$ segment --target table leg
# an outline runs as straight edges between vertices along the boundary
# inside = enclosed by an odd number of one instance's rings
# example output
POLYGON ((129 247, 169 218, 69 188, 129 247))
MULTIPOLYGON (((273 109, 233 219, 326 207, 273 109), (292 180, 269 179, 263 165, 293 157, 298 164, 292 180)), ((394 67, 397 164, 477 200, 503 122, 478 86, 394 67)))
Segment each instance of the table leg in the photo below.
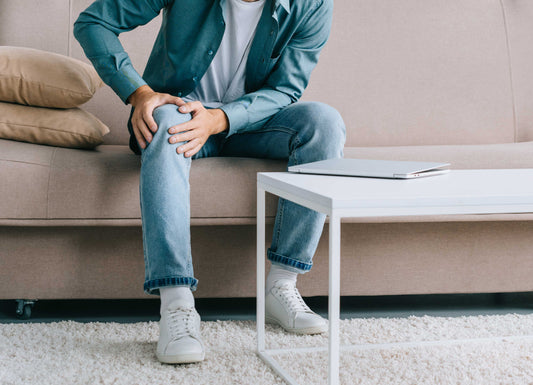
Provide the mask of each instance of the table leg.
POLYGON ((339 338, 340 308, 340 242, 341 238, 340 223, 340 218, 334 214, 329 217, 329 307, 328 311, 329 319, 329 362, 328 385, 339 385, 339 377, 340 343, 339 338))
POLYGON ((257 296, 256 303, 257 307, 256 311, 257 317, 257 333, 258 337, 257 346, 258 352, 265 352, 265 190, 258 187, 257 190, 257 296))

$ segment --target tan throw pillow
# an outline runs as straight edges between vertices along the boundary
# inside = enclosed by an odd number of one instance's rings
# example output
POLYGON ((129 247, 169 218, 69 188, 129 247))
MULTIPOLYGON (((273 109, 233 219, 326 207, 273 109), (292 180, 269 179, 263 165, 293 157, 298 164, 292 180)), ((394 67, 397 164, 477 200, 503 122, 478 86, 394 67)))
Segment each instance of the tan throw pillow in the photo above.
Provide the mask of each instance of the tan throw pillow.
POLYGON ((81 61, 58 54, 27 48, 4 46, 0 46, 0 101, 36 106, 58 108, 70 108, 78 106, 88 101, 103 84, 93 67, 81 61))
POLYGON ((93 148, 103 142, 103 135, 109 132, 109 128, 93 115, 79 108, 67 109, 55 109, 25 106, 0 102, 0 138, 64 147, 77 148, 93 148))

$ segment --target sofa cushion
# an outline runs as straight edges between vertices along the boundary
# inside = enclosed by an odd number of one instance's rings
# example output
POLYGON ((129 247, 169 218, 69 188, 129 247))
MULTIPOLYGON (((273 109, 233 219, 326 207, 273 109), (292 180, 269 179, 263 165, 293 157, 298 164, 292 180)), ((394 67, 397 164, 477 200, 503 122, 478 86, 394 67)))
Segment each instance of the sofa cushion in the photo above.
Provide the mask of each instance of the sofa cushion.
MULTIPOLYGON (((0 183, 0 196, 4 197, 0 202, 0 220, 33 219, 94 220, 124 220, 140 218, 138 187, 140 164, 140 157, 132 153, 126 145, 102 145, 91 151, 51 147, 19 142, 0 140, 0 177, 5 183, 0 183), (35 175, 40 183, 35 185, 35 175)), ((231 222, 242 217, 255 217, 255 189, 256 173, 262 171, 284 171, 284 162, 258 159, 234 158, 210 158, 194 160, 191 172, 191 216, 208 222, 212 218, 220 221, 231 222)))
POLYGON ((16 103, 26 105, 57 108, 69 108, 78 106, 88 101, 103 84, 93 67, 76 59, 54 53, 28 48, 4 46, 0 48, 0 101, 16 103))
MULTIPOLYGON (((92 151, 57 148, 0 140, 0 177, 3 182, 0 186, 0 224, 21 219, 39 219, 75 221, 108 220, 110 224, 119 224, 125 221, 140 218, 138 187, 140 157, 133 154, 126 146, 114 145, 103 145, 92 151)), ((193 224, 226 223, 252 223, 256 215, 256 173, 262 171, 284 171, 286 162, 251 158, 207 158, 193 161, 191 172, 191 215, 193 224)), ((533 168, 533 142, 494 145, 346 148, 345 157, 431 161, 449 161, 455 169, 480 168, 533 168)), ((276 208, 271 199, 267 207, 267 215, 273 216, 276 208)), ((381 222, 390 220, 382 217, 381 222)))
MULTIPOLYGON (((95 152, 60 149, 55 154, 51 169, 48 206, 50 218, 103 218, 107 219, 124 218, 140 218, 138 187, 140 164, 140 157, 134 154, 125 146, 105 145, 97 148, 95 152)), ((191 217, 204 219, 217 218, 228 219, 255 216, 255 189, 256 173, 262 171, 282 171, 284 167, 283 162, 258 159, 234 158, 209 158, 194 160, 190 175, 191 217)))
POLYGON ((77 148, 93 148, 103 143, 103 136, 110 131, 100 120, 93 115, 79 108, 59 109, 25 106, 17 104, 0 102, 0 138, 54 146, 77 148))
POLYGON ((0 139, 0 182, 0 217, 5 218, 22 219, 37 218, 47 218, 47 194, 51 160, 57 147, 36 145, 0 139))

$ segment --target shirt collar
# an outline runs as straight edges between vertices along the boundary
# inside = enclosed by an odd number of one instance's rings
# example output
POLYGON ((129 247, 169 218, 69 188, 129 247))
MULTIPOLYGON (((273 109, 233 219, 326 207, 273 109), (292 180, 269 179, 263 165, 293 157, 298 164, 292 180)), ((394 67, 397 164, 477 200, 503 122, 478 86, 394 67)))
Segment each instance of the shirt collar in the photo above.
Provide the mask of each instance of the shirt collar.
MULTIPOLYGON (((274 12, 277 8, 279 4, 280 5, 285 9, 287 13, 290 13, 290 0, 275 0, 273 10, 274 8, 274 12)), ((226 2, 226 0, 220 0, 220 5, 223 11, 223 15, 224 14, 225 8, 224 6, 226 2)))
POLYGON ((276 0, 275 2, 276 8, 279 3, 282 7, 283 6, 287 13, 290 13, 290 0, 276 0))

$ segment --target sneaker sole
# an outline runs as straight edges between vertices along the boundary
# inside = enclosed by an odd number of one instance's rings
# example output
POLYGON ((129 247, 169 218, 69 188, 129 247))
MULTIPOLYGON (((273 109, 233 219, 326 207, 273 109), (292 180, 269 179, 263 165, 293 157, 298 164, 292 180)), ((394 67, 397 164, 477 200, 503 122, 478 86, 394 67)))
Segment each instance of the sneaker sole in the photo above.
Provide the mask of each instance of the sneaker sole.
POLYGON ((157 358, 161 363, 172 364, 179 364, 194 363, 203 361, 205 357, 205 353, 203 352, 201 353, 188 354, 176 355, 164 355, 156 354, 157 358))
POLYGON ((281 327, 285 330, 291 333, 298 334, 306 335, 317 334, 321 334, 328 331, 328 325, 326 325, 304 328, 289 328, 284 325, 278 320, 274 318, 269 317, 265 317, 266 323, 271 324, 277 325, 281 327))

